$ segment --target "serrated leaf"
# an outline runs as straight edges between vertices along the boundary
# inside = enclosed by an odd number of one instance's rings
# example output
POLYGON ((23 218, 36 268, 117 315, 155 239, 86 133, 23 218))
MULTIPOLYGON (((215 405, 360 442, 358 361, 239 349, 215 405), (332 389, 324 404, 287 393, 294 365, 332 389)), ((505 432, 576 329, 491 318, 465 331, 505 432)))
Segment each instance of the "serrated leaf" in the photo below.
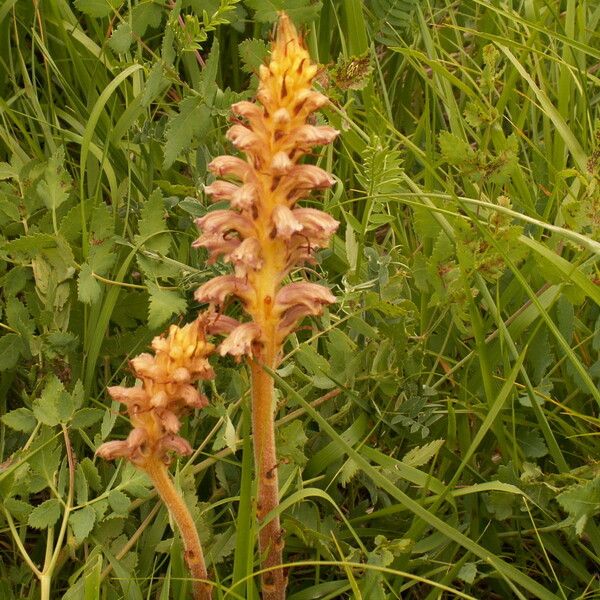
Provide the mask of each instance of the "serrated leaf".
POLYGON ((75 0, 75 5, 78 10, 91 17, 100 18, 108 16, 117 10, 119 6, 123 3, 123 0, 75 0))
POLYGON ((589 518, 595 514, 600 508, 600 476, 596 476, 594 479, 580 485, 573 486, 560 494, 556 498, 561 507, 575 520, 575 528, 577 535, 581 536, 589 518))
POLYGON ((87 481, 90 487, 95 491, 99 491, 101 488, 101 479, 97 468, 89 457, 85 457, 79 464, 83 471, 85 475, 87 481))
POLYGON ((121 514, 127 514, 131 502, 129 498, 126 494, 119 490, 112 489, 108 496, 108 501, 110 506, 114 512, 121 514))
POLYGON ((28 518, 28 525, 37 529, 43 529, 54 525, 59 519, 61 512, 61 506, 59 500, 55 498, 46 501, 33 509, 28 518))
POLYGON ((477 567, 475 563, 465 563, 458 572, 457 576, 460 580, 464 581, 469 584, 473 584, 477 575, 477 567))
POLYGON ((108 44, 113 51, 119 54, 122 54, 128 51, 133 41, 133 32, 131 26, 126 22, 122 22, 113 32, 108 42, 108 44))
POLYGON ((189 97, 181 101, 179 105, 179 112, 170 118, 167 125, 166 134, 166 141, 164 147, 164 157, 163 168, 169 168, 173 164, 180 154, 190 148, 194 139, 206 133, 211 125, 210 110, 201 97, 189 97))
POLYGON ((411 449, 401 460, 402 463, 412 467, 419 467, 430 461, 437 453, 445 442, 442 438, 421 446, 411 449))
POLYGON ((534 428, 518 428, 517 433, 517 439, 525 457, 528 458, 540 458, 544 456, 548 453, 548 449, 540 431, 534 428))
POLYGON ((150 295, 148 321, 148 324, 151 329, 156 329, 160 327, 174 314, 180 314, 185 312, 187 305, 185 299, 176 292, 171 290, 160 289, 154 283, 148 283, 148 290, 150 295))
POLYGON ((96 518, 96 512, 92 506, 86 506, 74 512, 69 516, 69 523, 73 531, 74 536, 77 543, 81 543, 89 534, 93 528, 96 518))
POLYGON ((142 94, 141 103, 142 107, 147 107, 170 85, 170 81, 165 73, 165 69, 162 62, 157 62, 152 67, 150 71, 142 94))
POLYGON ((13 333, 9 333, 0 337, 0 372, 14 368, 18 361, 21 354, 24 350, 24 347, 20 335, 13 333))
POLYGON ((345 488, 358 473, 360 471, 360 467, 358 465, 355 461, 351 459, 347 459, 344 463, 340 471, 338 479, 340 485, 345 488))
POLYGON ((87 263, 82 264, 77 281, 78 299, 85 304, 92 304, 100 299, 102 293, 102 289, 101 285, 94 276, 91 266, 87 263))
POLYGON ((248 73, 253 73, 257 72, 261 64, 263 64, 269 52, 269 47, 263 40, 257 39, 249 39, 239 43, 238 50, 242 63, 242 70, 248 73))
POLYGON ((156 188, 150 196, 141 209, 140 219, 138 225, 139 234, 135 236, 136 243, 142 244, 147 248, 163 254, 167 254, 171 241, 169 233, 160 233, 166 230, 165 209, 164 201, 160 189, 156 188))
POLYGON ((44 172, 44 178, 37 185, 37 192, 43 200, 46 207, 50 210, 55 210, 67 200, 72 184, 72 179, 64 166, 65 153, 63 147, 59 147, 51 156, 44 172))
POLYGON ((207 60, 205 66, 202 71, 199 87, 199 91, 203 98, 206 105, 210 108, 213 104, 215 95, 218 89, 216 82, 219 66, 219 56, 220 52, 219 47, 218 38, 215 37, 207 60))
POLYGON ((145 34, 148 27, 156 28, 160 26, 162 19, 163 12, 160 6, 152 2, 142 2, 134 7, 131 12, 131 20, 134 34, 141 37, 145 34))
POLYGON ((3 500, 3 504, 4 508, 10 512, 13 517, 22 522, 27 521, 29 516, 34 508, 26 502, 13 498, 7 498, 3 500))
POLYGON ((30 257, 35 257, 45 249, 58 247, 57 240, 53 235, 42 233, 34 233, 20 237, 5 243, 2 249, 10 255, 17 255, 21 254, 30 257))
POLYGON ((471 161, 475 158, 475 152, 467 141, 447 131, 442 131, 439 136, 440 151, 444 160, 450 164, 459 166, 471 161))
POLYGON ((58 425, 61 422, 65 422, 69 420, 74 410, 74 403, 70 394, 66 392, 62 383, 55 375, 51 376, 42 393, 39 399, 34 400, 33 405, 33 412, 36 418, 45 425, 52 426, 58 425))
POLYGON ((315 20, 322 8, 322 4, 320 1, 314 2, 311 0, 246 0, 245 3, 248 7, 256 11, 254 17, 258 22, 273 22, 277 20, 280 11, 285 11, 295 24, 303 24, 315 20))
POLYGON ((71 427, 78 429, 83 429, 91 426, 99 421, 103 418, 104 412, 102 409, 92 408, 84 408, 75 412, 71 422, 71 427))
POLYGON ((34 429, 37 422, 31 410, 21 407, 7 413, 1 417, 2 422, 13 430, 29 433, 34 429))

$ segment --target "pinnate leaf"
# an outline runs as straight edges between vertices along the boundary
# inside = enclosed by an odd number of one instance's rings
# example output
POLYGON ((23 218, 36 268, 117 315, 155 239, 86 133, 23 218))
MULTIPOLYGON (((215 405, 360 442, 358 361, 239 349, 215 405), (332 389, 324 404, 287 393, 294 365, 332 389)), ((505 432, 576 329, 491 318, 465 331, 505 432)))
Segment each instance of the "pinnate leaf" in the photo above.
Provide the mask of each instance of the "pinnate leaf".
POLYGON ((79 544, 89 535, 94 525, 96 518, 96 512, 92 506, 86 506, 74 512, 69 517, 69 522, 76 540, 79 544))

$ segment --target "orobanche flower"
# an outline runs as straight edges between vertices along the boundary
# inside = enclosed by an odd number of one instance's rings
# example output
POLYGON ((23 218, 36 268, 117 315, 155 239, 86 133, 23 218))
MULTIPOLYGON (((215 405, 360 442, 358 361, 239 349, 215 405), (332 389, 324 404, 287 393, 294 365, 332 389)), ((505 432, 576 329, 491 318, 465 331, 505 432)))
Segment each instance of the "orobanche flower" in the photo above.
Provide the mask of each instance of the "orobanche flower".
POLYGON ((131 367, 142 386, 129 388, 118 386, 107 388, 111 397, 126 406, 133 428, 126 441, 109 441, 98 448, 97 455, 107 459, 125 457, 142 468, 149 458, 158 457, 167 463, 170 450, 183 456, 191 453, 191 447, 186 440, 177 435, 181 426, 180 417, 184 412, 207 405, 207 398, 199 393, 195 385, 196 381, 215 377, 207 358, 216 347, 206 340, 207 316, 202 316, 195 321, 182 327, 171 325, 167 337, 155 337, 151 345, 156 354, 143 353, 130 361, 131 367))
POLYGON ((314 250, 327 246, 339 223, 325 212, 312 208, 295 208, 296 202, 309 196, 312 190, 330 187, 336 180, 317 165, 299 164, 300 159, 315 146, 331 143, 339 133, 332 127, 308 124, 310 115, 329 101, 324 95, 311 89, 311 83, 317 72, 287 16, 281 16, 269 66, 261 65, 259 75, 260 81, 256 103, 244 101, 233 105, 232 112, 242 119, 231 127, 227 136, 235 146, 246 154, 246 160, 231 156, 218 156, 208 167, 218 177, 228 177, 235 181, 218 180, 205 188, 205 192, 216 201, 228 200, 232 210, 214 210, 196 221, 203 234, 193 245, 207 249, 211 262, 220 257, 233 264, 235 275, 222 276, 209 281, 197 290, 195 296, 198 301, 222 306, 229 295, 238 296, 255 325, 250 329, 246 324, 240 324, 241 331, 230 333, 236 341, 224 342, 220 348, 239 357, 242 347, 249 356, 254 352, 247 336, 252 335, 254 343, 271 343, 273 332, 278 346, 303 316, 320 314, 324 305, 334 302, 335 298, 325 287, 293 283, 281 288, 282 282, 292 269, 313 259, 314 250))
POLYGON ((261 524, 259 543, 265 573, 262 577, 263 600, 284 600, 287 580, 282 565, 283 534, 277 516, 264 524, 264 517, 278 505, 279 497, 274 429, 273 381, 265 367, 273 370, 279 361, 284 338, 295 329, 302 318, 319 313, 336 299, 327 287, 304 281, 283 284, 294 268, 314 261, 314 250, 327 246, 338 225, 336 220, 319 209, 295 206, 298 201, 308 198, 312 191, 331 187, 335 181, 329 173, 317 166, 300 162, 314 147, 332 142, 339 133, 332 127, 312 124, 311 115, 329 101, 325 96, 310 87, 317 71, 287 15, 281 14, 269 64, 260 67, 256 102, 238 102, 231 107, 236 120, 226 136, 246 157, 218 156, 209 165, 209 170, 219 178, 204 189, 214 201, 229 201, 229 210, 213 210, 196 221, 202 235, 193 245, 207 249, 210 263, 220 258, 232 264, 234 273, 213 278, 196 290, 195 297, 199 302, 210 304, 212 310, 222 310, 231 296, 237 298, 250 318, 250 322, 239 322, 222 314, 215 322, 213 331, 227 336, 218 348, 220 354, 248 358, 252 374, 252 404, 254 452, 257 476, 257 514, 261 524))

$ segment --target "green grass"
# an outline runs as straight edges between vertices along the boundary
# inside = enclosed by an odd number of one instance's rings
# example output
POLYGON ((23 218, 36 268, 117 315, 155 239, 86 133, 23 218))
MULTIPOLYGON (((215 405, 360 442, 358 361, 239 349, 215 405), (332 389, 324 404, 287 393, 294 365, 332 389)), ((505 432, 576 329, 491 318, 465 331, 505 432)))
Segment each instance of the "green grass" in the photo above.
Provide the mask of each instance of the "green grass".
MULTIPOLYGON (((290 598, 596 598, 600 597, 600 467, 600 356, 600 78, 599 6, 597 2, 518 3, 387 0, 281 3, 304 25, 306 43, 323 68, 317 83, 334 102, 322 117, 342 131, 339 141, 313 159, 335 174, 338 183, 317 200, 343 225, 314 270, 332 284, 339 301, 321 318, 305 324, 286 345, 286 357, 277 373, 279 450, 290 598)), ((100 442, 125 435, 128 425, 106 394, 106 386, 131 379, 126 363, 172 322, 190 321, 198 312, 193 289, 223 269, 189 246, 198 234, 192 220, 206 212, 207 162, 228 148, 224 138, 231 102, 252 96, 265 47, 270 35, 273 3, 257 0, 228 3, 183 0, 172 8, 159 1, 11 0, 0 5, 0 414, 0 597, 38 599, 45 581, 47 598, 98 600, 157 598, 184 600, 191 591, 180 542, 148 481, 130 466, 93 458, 100 442), (177 16, 190 15, 183 30, 177 16)), ((183 432, 196 451, 172 469, 196 520, 220 598, 259 599, 246 367, 220 359, 215 382, 205 387, 212 405, 188 419, 183 432)))

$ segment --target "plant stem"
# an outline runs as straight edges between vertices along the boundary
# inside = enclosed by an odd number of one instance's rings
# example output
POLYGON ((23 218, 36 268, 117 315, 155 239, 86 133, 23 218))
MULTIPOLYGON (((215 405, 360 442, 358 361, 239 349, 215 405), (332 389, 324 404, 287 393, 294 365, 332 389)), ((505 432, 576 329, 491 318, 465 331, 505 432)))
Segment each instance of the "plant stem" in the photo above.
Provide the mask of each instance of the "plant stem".
MULTIPOLYGON (((259 534, 259 548, 261 556, 261 568, 270 569, 282 565, 283 538, 278 514, 265 524, 264 517, 279 505, 279 488, 274 425, 273 394, 274 381, 258 362, 251 361, 252 385, 252 400, 253 404, 252 417, 255 462, 257 470, 257 517, 261 528, 259 534)), ((284 600, 287 581, 283 568, 266 571, 262 576, 263 600, 284 600)))
POLYGON ((170 512, 178 527, 183 541, 185 552, 185 558, 193 579, 193 594, 194 600, 211 600, 212 596, 211 586, 208 582, 207 570, 196 526, 182 497, 176 489, 165 465, 158 457, 153 457, 146 462, 144 468, 152 480, 162 500, 170 512))

